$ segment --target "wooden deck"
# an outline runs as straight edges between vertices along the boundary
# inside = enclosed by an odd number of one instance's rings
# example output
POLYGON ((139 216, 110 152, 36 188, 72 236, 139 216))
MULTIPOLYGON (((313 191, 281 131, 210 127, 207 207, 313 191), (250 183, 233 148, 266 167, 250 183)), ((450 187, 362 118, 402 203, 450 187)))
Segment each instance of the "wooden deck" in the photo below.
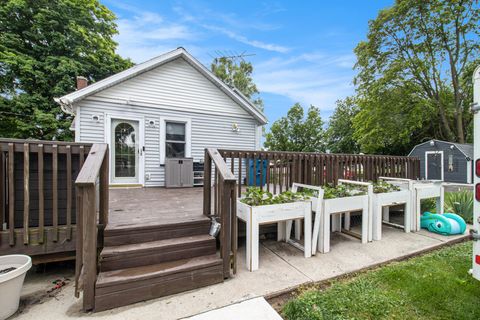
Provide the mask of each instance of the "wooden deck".
POLYGON ((133 226, 137 227, 153 225, 158 225, 175 223, 193 221, 206 218, 203 214, 203 188, 177 188, 173 189, 161 188, 134 188, 124 189, 110 188, 109 215, 109 219, 108 228, 114 229, 133 226))

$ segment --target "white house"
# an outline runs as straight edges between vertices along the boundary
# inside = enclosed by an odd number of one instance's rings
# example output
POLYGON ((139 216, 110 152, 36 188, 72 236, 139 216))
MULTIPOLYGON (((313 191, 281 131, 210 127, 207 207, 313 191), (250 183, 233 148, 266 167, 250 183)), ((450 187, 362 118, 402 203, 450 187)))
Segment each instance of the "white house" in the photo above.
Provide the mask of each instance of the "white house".
POLYGON ((55 100, 61 105, 63 111, 76 116, 72 128, 77 142, 104 142, 109 144, 111 156, 110 168, 110 183, 123 185, 164 186, 165 169, 165 158, 186 157, 199 162, 203 161, 204 149, 208 147, 231 149, 253 150, 259 149, 262 130, 267 121, 265 115, 237 90, 226 85, 183 48, 179 48, 87 86, 86 79, 77 79, 77 85, 80 89, 55 100))

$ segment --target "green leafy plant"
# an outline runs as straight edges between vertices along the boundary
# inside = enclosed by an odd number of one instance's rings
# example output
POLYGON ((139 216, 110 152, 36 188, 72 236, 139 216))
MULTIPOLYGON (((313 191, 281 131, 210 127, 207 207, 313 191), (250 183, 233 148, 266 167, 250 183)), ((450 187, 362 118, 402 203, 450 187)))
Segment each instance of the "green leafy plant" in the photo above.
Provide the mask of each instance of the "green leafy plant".
POLYGON ((340 184, 335 187, 330 185, 327 185, 323 187, 324 191, 324 199, 328 199, 339 198, 354 196, 359 195, 364 195, 366 194, 366 190, 361 189, 361 185, 359 189, 356 185, 355 187, 349 184, 340 184))
POLYGON ((391 192, 400 191, 400 187, 394 185, 385 181, 381 180, 380 181, 373 183, 373 192, 376 193, 384 193, 391 192))
POLYGON ((434 198, 429 198, 421 200, 421 212, 430 212, 435 213, 436 211, 436 199, 434 198))
POLYGON ((243 195, 245 196, 240 200, 241 202, 251 206, 257 206, 277 204, 287 203, 291 203, 297 201, 302 201, 307 200, 311 197, 315 195, 315 190, 305 189, 299 192, 285 191, 277 195, 274 195, 270 192, 261 189, 257 187, 248 187, 243 195))
POLYGON ((471 224, 473 221, 473 192, 465 190, 463 191, 455 192, 451 192, 445 193, 445 201, 444 205, 445 209, 445 212, 450 212, 455 213, 461 216, 467 223, 471 224))

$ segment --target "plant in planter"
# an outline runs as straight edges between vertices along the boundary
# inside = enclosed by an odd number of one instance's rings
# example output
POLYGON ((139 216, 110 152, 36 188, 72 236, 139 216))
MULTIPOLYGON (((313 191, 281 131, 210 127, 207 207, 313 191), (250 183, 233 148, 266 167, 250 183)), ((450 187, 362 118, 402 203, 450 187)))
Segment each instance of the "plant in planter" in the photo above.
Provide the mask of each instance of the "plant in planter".
POLYGON ((259 224, 276 223, 290 220, 303 219, 304 223, 305 235, 304 255, 306 258, 311 256, 311 222, 311 204, 309 200, 310 196, 310 192, 305 190, 300 192, 285 191, 277 195, 259 189, 251 186, 244 194, 242 198, 237 200, 237 217, 246 222, 246 263, 248 270, 253 271, 258 269, 259 265, 259 224))
POLYGON ((399 191, 402 189, 400 187, 387 182, 382 180, 380 180, 378 181, 373 183, 373 192, 376 193, 383 193, 399 191))
POLYGON ((367 193, 372 187, 370 183, 345 180, 341 179, 336 187, 328 185, 324 187, 322 222, 320 223, 315 222, 314 231, 314 237, 318 237, 319 251, 325 253, 330 251, 330 231, 342 231, 342 215, 345 214, 345 229, 349 229, 349 222, 350 212, 357 211, 362 211, 362 222, 361 239, 362 243, 367 243, 369 239, 368 232, 370 224, 369 205, 369 197, 367 193), (330 219, 332 219, 332 229, 330 230, 330 219), (348 200, 344 199, 348 196, 348 200))
POLYGON ((285 191, 277 195, 274 195, 270 192, 262 190, 257 187, 248 187, 246 191, 240 201, 241 202, 250 206, 259 206, 277 204, 287 203, 291 203, 297 201, 302 201, 307 200, 314 195, 312 191, 307 189, 297 192, 285 191))
POLYGON ((362 188, 365 186, 360 186, 356 188, 353 187, 349 184, 340 184, 335 187, 330 185, 327 185, 323 187, 325 192, 324 195, 324 199, 330 199, 347 197, 354 196, 365 195, 367 192, 366 188, 362 188))

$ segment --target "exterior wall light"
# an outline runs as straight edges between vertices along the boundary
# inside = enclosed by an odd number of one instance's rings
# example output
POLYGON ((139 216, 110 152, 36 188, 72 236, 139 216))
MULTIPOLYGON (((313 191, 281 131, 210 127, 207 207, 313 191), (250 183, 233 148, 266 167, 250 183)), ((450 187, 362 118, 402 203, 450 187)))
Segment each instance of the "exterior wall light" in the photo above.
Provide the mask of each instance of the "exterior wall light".
POLYGON ((232 131, 235 132, 240 132, 240 129, 237 123, 233 123, 232 126, 232 131))

